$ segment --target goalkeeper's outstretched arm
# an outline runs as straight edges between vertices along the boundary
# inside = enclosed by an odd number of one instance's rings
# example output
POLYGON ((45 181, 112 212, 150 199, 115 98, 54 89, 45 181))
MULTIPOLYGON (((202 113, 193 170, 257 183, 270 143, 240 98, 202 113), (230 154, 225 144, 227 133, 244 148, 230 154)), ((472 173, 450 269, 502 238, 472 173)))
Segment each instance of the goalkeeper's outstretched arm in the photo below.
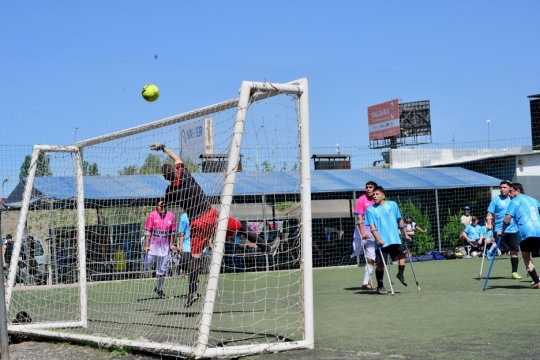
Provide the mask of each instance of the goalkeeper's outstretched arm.
POLYGON ((151 150, 158 151, 162 151, 164 152, 171 158, 175 161, 175 165, 183 162, 180 156, 177 155, 173 150, 169 148, 165 145, 160 143, 156 143, 156 144, 151 145, 151 150))

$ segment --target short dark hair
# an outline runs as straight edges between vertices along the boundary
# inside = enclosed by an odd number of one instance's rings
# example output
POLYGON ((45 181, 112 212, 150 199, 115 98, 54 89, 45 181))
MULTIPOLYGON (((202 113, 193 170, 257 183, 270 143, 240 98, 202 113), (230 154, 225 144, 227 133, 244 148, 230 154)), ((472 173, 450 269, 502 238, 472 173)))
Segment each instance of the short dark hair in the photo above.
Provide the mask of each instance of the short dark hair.
POLYGON ((507 184, 505 185, 512 186, 512 182, 509 180, 504 180, 500 182, 500 185, 507 184))
POLYGON ((162 165, 162 173, 165 179, 172 182, 173 181, 175 180, 175 170, 172 164, 167 163, 162 165))
POLYGON ((12 233, 11 235, 10 233, 6 235, 6 239, 12 239, 12 233))
POLYGON ((386 194, 386 193, 385 189, 381 186, 376 186, 374 190, 374 191, 378 191, 384 194, 385 196, 386 194))
POLYGON ((521 194, 525 194, 523 187, 521 183, 514 183, 510 185, 512 186, 511 187, 515 190, 519 191, 521 194))
POLYGON ((375 188, 379 185, 375 182, 370 180, 371 181, 365 182, 367 183, 364 185, 368 186, 366 185, 371 185, 375 187, 375 188))

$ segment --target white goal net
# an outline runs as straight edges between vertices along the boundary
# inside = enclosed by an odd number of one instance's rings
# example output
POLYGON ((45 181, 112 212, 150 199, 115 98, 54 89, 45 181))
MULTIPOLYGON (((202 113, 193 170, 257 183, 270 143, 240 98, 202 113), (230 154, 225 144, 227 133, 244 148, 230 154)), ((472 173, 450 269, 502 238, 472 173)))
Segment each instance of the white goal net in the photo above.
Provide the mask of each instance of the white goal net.
MULTIPOLYGON (((35 145, 28 174, 20 183, 20 218, 15 236, 12 257, 22 262, 11 262, 6 290, 9 332, 93 342, 103 345, 131 347, 159 353, 200 357, 235 357, 251 354, 313 347, 313 330, 309 129, 307 79, 285 83, 243 82, 238 98, 114 133, 78 142, 69 146, 35 145), (169 183, 162 174, 163 165, 175 166, 170 151, 178 155, 218 215, 215 228, 210 235, 210 246, 204 247, 200 260, 194 261, 189 245, 182 251, 171 251, 162 268, 148 267, 143 236, 149 231, 147 219, 164 197, 169 183), (230 216, 241 222, 242 232, 226 231, 230 216), (151 151, 151 144, 166 144, 168 152, 151 151), (17 314, 25 311, 32 321, 16 321, 17 314), (198 294, 197 302, 187 296, 192 293, 198 294), (256 236, 258 247, 250 241, 256 236)), ((190 223, 201 218, 199 213, 191 212, 185 199, 177 203, 171 202, 168 209, 175 217, 175 242, 183 213, 188 212, 190 223)))

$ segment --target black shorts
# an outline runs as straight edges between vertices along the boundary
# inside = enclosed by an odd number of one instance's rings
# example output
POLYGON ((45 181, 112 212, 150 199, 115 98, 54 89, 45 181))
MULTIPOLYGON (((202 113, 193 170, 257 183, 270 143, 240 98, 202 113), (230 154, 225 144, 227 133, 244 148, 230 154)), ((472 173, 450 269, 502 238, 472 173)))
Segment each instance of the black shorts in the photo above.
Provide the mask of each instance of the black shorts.
MULTIPOLYGON (((406 257, 406 252, 404 246, 401 244, 393 244, 388 246, 381 249, 386 261, 386 256, 388 256, 393 260, 391 261, 396 261, 402 259, 406 257)), ((382 263, 382 261, 380 251, 376 250, 376 257, 375 262, 378 263, 382 263)))
POLYGON ((518 240, 517 233, 504 233, 502 236, 500 245, 499 249, 503 252, 509 251, 515 251, 519 252, 519 245, 518 240))
POLYGON ((540 237, 530 237, 523 240, 522 241, 519 245, 522 251, 525 252, 532 253, 537 251, 540 250, 540 237))

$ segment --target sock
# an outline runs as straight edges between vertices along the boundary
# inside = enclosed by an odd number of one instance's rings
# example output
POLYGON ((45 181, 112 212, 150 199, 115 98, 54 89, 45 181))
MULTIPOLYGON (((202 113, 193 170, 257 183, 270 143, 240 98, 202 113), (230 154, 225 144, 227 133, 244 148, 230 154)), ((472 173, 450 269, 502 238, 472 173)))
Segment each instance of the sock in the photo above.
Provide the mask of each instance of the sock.
POLYGON ((383 283, 384 271, 382 270, 375 270, 376 277, 377 281, 378 287, 383 287, 383 283))
POLYGON ((366 263, 365 270, 364 278, 363 283, 363 285, 365 285, 369 284, 370 279, 373 269, 373 265, 366 263))
POLYGON ((512 256, 511 259, 512 273, 517 272, 518 268, 519 261, 518 257, 516 257, 512 256))
POLYGON ((489 250, 492 254, 494 254, 496 250, 497 245, 495 244, 497 243, 493 242, 489 250))
POLYGON ((528 272, 535 284, 540 282, 540 279, 534 267, 534 266, 528 268, 528 272))
POLYGON ((403 275, 404 269, 405 269, 405 265, 398 265, 398 273, 399 275, 403 275))
POLYGON ((164 275, 157 275, 157 283, 156 287, 158 291, 161 290, 164 282, 164 275))
POLYGON ((189 294, 195 294, 197 293, 198 283, 198 279, 201 261, 203 259, 199 258, 192 258, 191 261, 190 265, 189 278, 189 294))

